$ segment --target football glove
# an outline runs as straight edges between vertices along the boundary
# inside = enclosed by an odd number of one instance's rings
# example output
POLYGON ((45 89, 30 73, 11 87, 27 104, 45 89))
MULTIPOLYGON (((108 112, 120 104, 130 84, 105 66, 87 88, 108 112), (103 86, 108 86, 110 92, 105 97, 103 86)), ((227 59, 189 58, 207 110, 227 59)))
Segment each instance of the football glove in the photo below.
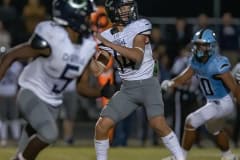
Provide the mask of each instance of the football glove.
POLYGON ((114 85, 112 84, 110 84, 110 79, 103 87, 101 90, 101 96, 103 96, 107 98, 111 98, 114 94, 116 89, 114 85))
POLYGON ((167 91, 169 87, 172 87, 174 83, 174 81, 170 80, 164 80, 161 84, 161 88, 163 91, 167 91))

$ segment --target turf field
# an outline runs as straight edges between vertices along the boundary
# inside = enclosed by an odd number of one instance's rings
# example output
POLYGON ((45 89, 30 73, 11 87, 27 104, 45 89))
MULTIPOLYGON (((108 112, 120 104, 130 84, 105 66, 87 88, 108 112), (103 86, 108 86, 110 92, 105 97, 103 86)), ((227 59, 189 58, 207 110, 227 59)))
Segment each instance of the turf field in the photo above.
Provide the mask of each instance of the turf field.
MULTIPOLYGON (((111 148, 109 154, 109 160, 162 160, 160 159, 166 156, 170 154, 169 153, 165 148, 161 147, 153 147, 155 148, 149 147, 144 148, 138 147, 129 147, 125 148, 111 148)), ((89 147, 88 148, 84 147, 58 147, 52 146, 54 147, 50 147, 45 150, 41 152, 37 160, 95 160, 95 153, 93 148, 89 147)), ((219 153, 218 149, 212 148, 207 148, 201 149, 193 148, 189 155, 189 160, 220 160, 219 153)), ((15 148, 11 147, 12 148, 0 148, 0 160, 9 160, 11 156, 15 153, 15 148)), ((240 156, 240 149, 235 149, 232 151, 240 156)))

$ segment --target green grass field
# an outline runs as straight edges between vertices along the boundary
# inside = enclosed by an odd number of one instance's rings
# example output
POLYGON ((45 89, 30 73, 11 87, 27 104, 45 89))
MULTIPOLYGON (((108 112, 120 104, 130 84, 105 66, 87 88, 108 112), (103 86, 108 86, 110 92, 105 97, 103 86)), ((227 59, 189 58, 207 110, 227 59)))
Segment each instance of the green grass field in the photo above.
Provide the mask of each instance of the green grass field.
MULTIPOLYGON (((147 147, 143 148, 139 147, 128 147, 124 148, 111 148, 109 152, 109 160, 160 160, 164 157, 169 155, 169 152, 163 147, 147 147)), ((95 160, 95 153, 94 148, 88 147, 57 147, 53 146, 48 148, 41 152, 37 160, 95 160)), ((201 149, 193 148, 190 153, 189 156, 189 160, 220 160, 220 154, 218 150, 214 148, 207 148, 201 149)), ((12 148, 1 148, 0 151, 0 160, 9 160, 15 152, 16 148, 10 147, 12 148)), ((240 149, 235 149, 232 151, 240 156, 240 149)))

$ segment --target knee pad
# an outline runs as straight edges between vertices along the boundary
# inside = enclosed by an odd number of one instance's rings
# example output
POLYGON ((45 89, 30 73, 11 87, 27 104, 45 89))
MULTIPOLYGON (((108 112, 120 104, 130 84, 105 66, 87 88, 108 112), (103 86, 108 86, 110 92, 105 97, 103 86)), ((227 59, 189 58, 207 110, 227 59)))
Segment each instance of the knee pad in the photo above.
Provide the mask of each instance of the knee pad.
POLYGON ((193 118, 192 114, 191 114, 187 116, 185 122, 185 126, 189 125, 193 127, 194 127, 192 123, 193 122, 193 118))
POLYGON ((196 124, 195 122, 194 124, 195 120, 193 114, 189 114, 191 115, 188 115, 185 121, 185 129, 190 130, 196 130, 196 129, 198 126, 196 124), (192 127, 187 127, 190 126, 192 127))
POLYGON ((47 125, 43 127, 42 128, 40 131, 38 135, 41 140, 49 144, 53 143, 57 140, 58 136, 58 128, 55 126, 49 125, 47 125))
POLYGON ((204 124, 205 121, 204 120, 200 114, 191 113, 191 114, 187 116, 185 123, 186 124, 190 125, 194 128, 196 129, 200 126, 204 124))

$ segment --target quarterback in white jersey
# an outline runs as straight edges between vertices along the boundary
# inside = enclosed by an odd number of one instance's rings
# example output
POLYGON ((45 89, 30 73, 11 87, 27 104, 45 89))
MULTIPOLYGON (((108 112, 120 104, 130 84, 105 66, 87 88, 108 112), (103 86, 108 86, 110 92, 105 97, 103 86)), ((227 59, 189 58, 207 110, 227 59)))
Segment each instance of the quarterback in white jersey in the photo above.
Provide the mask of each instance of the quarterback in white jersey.
MULTIPOLYGON (((7 69, 15 60, 32 58, 21 74, 19 80, 19 84, 21 88, 18 94, 17 103, 21 113, 27 122, 27 124, 22 134, 19 144, 18 150, 15 159, 20 160, 26 159, 31 160, 35 159, 40 151, 55 141, 58 137, 58 128, 55 121, 57 117, 59 109, 59 106, 62 102, 62 93, 67 86, 73 79, 77 79, 77 92, 82 93, 89 90, 80 85, 82 75, 86 74, 90 71, 96 76, 104 70, 104 65, 99 58, 104 59, 108 59, 102 54, 95 56, 96 50, 96 44, 92 37, 89 27, 88 17, 93 12, 94 4, 89 0, 76 1, 68 0, 53 0, 53 20, 41 22, 37 25, 33 34, 29 41, 15 47, 0 59, 0 80, 2 79, 7 69)), ((91 92, 92 96, 105 96, 102 90, 106 90, 104 85, 104 87, 91 92)))
POLYGON ((97 37, 100 42, 99 47, 102 52, 107 52, 114 56, 115 61, 118 65, 118 70, 122 80, 122 84, 119 92, 115 93, 107 105, 103 109, 99 118, 96 124, 95 133, 95 145, 97 160, 107 160, 107 153, 109 146, 108 132, 115 124, 129 115, 142 105, 145 108, 150 125, 162 139, 167 148, 173 153, 178 160, 184 160, 183 153, 176 136, 167 124, 164 117, 164 106, 161 93, 160 85, 156 77, 153 76, 154 61, 152 55, 152 51, 149 37, 151 33, 152 25, 147 19, 138 19, 137 14, 137 6, 135 0, 106 0, 105 5, 107 13, 113 24, 113 27, 97 35, 97 37))
MULTIPOLYGON (((149 78, 153 76, 153 71, 154 61, 152 57, 152 51, 151 44, 146 40, 147 41, 144 47, 144 49, 139 47, 135 46, 135 49, 139 50, 143 56, 142 60, 138 62, 134 62, 134 60, 130 60, 119 53, 111 48, 100 45, 100 48, 107 51, 112 54, 113 57, 114 55, 115 60, 118 64, 118 66, 119 74, 122 80, 138 80, 145 79, 149 78)), ((115 31, 112 28, 105 31, 101 34, 104 38, 113 43, 119 45, 126 47, 131 48, 134 46, 134 38, 138 35, 142 35, 149 36, 151 33, 152 24, 147 20, 145 19, 140 19, 138 20, 133 22, 125 27, 122 32, 120 32, 112 33, 115 31)))

